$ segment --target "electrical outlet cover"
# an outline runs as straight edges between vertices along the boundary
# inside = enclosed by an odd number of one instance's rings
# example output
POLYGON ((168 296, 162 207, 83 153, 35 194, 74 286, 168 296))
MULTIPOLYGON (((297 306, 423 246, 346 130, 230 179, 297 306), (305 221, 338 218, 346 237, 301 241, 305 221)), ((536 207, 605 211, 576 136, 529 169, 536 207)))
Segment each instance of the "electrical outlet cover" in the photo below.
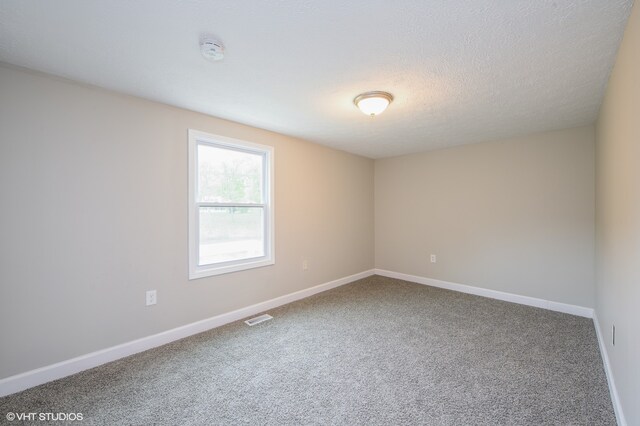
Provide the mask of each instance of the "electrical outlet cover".
POLYGON ((155 305, 157 302, 157 295, 156 290, 151 290, 146 292, 146 306, 148 306, 155 305))

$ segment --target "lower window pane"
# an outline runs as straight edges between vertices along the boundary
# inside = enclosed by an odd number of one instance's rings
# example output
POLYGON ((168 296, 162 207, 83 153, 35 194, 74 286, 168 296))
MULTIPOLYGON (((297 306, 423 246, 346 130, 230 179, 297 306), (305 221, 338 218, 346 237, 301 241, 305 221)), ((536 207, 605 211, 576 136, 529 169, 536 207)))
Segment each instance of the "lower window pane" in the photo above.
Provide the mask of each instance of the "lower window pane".
POLYGON ((263 207, 201 207, 199 214, 199 244, 199 254, 198 265, 200 266, 245 259, 260 257, 265 255, 263 207))

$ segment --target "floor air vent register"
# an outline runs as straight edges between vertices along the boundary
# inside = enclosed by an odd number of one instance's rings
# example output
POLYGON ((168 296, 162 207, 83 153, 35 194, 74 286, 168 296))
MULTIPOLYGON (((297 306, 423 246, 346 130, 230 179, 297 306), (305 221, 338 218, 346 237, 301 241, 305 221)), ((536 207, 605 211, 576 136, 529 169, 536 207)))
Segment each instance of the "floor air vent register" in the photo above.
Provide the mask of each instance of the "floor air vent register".
POLYGON ((273 317, 267 314, 263 314, 263 315, 258 316, 245 321, 244 321, 247 325, 252 326, 256 325, 258 324, 272 319, 273 317))

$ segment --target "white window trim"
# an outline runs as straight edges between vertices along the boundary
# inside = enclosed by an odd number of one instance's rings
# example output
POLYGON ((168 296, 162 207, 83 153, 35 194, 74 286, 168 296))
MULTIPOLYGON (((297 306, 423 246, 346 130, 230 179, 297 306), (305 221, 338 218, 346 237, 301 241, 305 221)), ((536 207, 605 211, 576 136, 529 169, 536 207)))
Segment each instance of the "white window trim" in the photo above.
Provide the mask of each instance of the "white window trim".
POLYGON ((189 157, 189 175, 188 179, 189 195, 189 280, 235 272, 275 264, 275 249, 274 238, 275 232, 273 183, 274 179, 274 152, 273 147, 189 129, 188 133, 189 157), (196 200, 196 188, 198 179, 197 172, 197 146, 202 143, 232 148, 237 150, 258 153, 266 157, 263 183, 265 195, 264 204, 265 238, 265 256, 228 262, 223 264, 198 266, 199 237, 199 215, 198 204, 196 200))

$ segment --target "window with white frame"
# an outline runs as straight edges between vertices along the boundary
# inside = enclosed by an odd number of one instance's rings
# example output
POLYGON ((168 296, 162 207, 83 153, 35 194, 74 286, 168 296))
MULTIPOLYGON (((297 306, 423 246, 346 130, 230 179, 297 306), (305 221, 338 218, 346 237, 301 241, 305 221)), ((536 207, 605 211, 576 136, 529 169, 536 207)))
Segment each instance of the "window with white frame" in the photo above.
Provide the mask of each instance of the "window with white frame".
POLYGON ((193 279, 274 264, 273 217, 273 148, 271 147, 189 129, 189 278, 193 279))

